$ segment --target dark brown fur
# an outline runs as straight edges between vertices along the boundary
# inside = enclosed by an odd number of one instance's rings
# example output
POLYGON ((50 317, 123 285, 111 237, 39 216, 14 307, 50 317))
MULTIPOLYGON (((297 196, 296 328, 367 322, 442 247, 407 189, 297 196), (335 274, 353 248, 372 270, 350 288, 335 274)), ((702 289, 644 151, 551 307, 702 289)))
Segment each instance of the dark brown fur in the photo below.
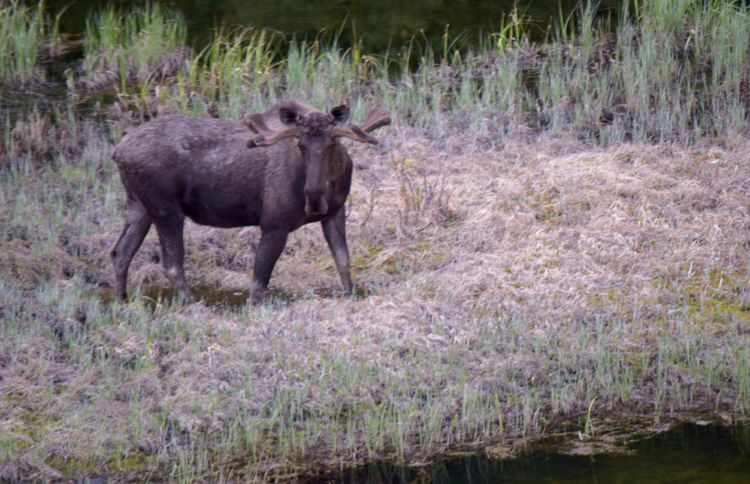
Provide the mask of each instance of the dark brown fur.
POLYGON ((281 103, 264 114, 250 115, 245 121, 221 120, 207 118, 195 119, 174 115, 162 117, 141 126, 126 135, 116 148, 114 154, 127 195, 127 210, 125 227, 110 252, 115 270, 117 295, 125 299, 128 267, 153 222, 156 227, 161 245, 165 273, 186 301, 193 298, 184 275, 183 225, 186 216, 197 223, 217 227, 261 226, 261 240, 256 253, 251 299, 255 303, 260 300, 290 232, 305 224, 320 221, 346 293, 352 291, 345 227, 344 203, 350 190, 353 163, 338 137, 375 142, 366 132, 388 123, 387 110, 374 110, 362 127, 344 128, 337 126, 348 118, 348 109, 344 106, 335 107, 329 116, 297 102, 281 103))

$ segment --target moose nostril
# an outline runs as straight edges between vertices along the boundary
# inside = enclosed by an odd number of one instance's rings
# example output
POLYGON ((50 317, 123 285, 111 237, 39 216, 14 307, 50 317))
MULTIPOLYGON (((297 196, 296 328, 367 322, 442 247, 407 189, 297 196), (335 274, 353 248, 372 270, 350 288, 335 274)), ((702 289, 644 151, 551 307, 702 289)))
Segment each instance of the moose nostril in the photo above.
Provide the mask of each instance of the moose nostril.
POLYGON ((327 212, 328 208, 327 201, 323 198, 312 198, 308 197, 306 201, 305 211, 310 215, 317 215, 322 214, 327 212))

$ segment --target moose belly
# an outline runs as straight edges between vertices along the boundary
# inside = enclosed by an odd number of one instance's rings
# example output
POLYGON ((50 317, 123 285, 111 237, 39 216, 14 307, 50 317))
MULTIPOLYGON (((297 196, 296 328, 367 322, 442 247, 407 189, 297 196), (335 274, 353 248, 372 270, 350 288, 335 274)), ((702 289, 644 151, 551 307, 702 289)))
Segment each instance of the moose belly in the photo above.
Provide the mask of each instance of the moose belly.
POLYGON ((225 193, 208 193, 192 190, 189 196, 183 197, 182 208, 185 215, 198 224, 225 228, 258 225, 260 220, 259 203, 249 198, 238 197, 225 193))

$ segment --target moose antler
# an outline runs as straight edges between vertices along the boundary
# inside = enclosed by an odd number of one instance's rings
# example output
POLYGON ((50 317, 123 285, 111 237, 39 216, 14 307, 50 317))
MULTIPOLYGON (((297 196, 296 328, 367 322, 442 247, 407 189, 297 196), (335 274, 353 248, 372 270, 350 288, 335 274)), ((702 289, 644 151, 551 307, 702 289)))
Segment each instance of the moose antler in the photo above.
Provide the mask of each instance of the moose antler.
POLYGON ((264 113, 255 113, 247 115, 243 120, 245 124, 255 136, 250 139, 247 144, 248 148, 252 148, 256 146, 270 146, 286 138, 295 136, 297 132, 295 125, 310 114, 314 112, 320 112, 313 107, 303 103, 294 101, 284 101, 272 107, 264 113))
MULTIPOLYGON (((275 106, 264 113, 255 113, 247 115, 244 119, 244 123, 254 135, 247 143, 248 148, 259 146, 270 146, 286 138, 292 137, 297 134, 296 126, 300 119, 306 117, 313 112, 319 112, 310 106, 293 101, 286 101, 275 106), (272 128, 268 126, 268 119, 273 124, 281 124, 280 128, 272 128)), ((334 137, 345 137, 354 141, 377 144, 378 140, 368 133, 380 127, 390 124, 391 120, 387 108, 377 107, 370 110, 362 126, 352 124, 347 128, 335 126, 332 133, 334 137)))
POLYGON ((251 132, 255 134, 247 143, 247 148, 252 148, 258 146, 270 146, 286 138, 293 137, 296 133, 296 128, 292 127, 278 130, 274 130, 268 127, 265 121, 264 115, 260 113, 254 113, 245 117, 244 122, 251 132))
POLYGON ((381 107, 377 107, 370 110, 364 122, 361 127, 355 124, 351 124, 349 128, 334 127, 333 135, 339 137, 345 137, 354 141, 365 142, 372 144, 377 144, 378 140, 374 137, 368 134, 366 134, 380 127, 390 124, 391 120, 387 109, 381 107))
POLYGON ((364 132, 368 133, 383 126, 389 125, 391 121, 387 108, 377 107, 370 110, 365 120, 362 124, 361 128, 364 132))

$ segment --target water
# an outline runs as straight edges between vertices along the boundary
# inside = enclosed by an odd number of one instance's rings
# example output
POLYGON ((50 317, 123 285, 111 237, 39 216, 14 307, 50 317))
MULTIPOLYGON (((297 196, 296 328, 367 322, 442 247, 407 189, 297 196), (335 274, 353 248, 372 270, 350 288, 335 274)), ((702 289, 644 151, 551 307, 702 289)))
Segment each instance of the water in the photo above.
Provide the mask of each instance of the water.
MULTIPOLYGON (((227 309, 233 311, 244 311, 249 303, 250 289, 227 289, 206 285, 197 285, 190 288, 194 298, 207 306, 217 309, 227 309)), ((334 289, 330 288, 314 290, 310 289, 303 293, 295 293, 276 286, 270 286, 264 294, 264 304, 272 304, 276 306, 284 306, 294 301, 316 297, 321 298, 336 298, 351 297, 357 299, 364 299, 377 292, 378 288, 361 286, 355 286, 353 296, 344 296, 334 289)), ((153 286, 143 288, 135 297, 142 298, 146 305, 154 310, 159 303, 178 303, 179 297, 177 290, 171 286, 153 286)), ((114 301, 114 292, 108 288, 98 292, 99 299, 107 306, 114 301)))
MULTIPOLYGON (((229 308, 234 310, 238 310, 248 303, 249 295, 249 290, 227 290, 205 285, 191 287, 195 299, 201 301, 206 305, 218 308, 229 308)), ((173 303, 179 300, 178 291, 173 287, 154 286, 143 289, 137 296, 143 299, 148 306, 155 307, 156 303, 160 302, 173 303)), ((114 299, 114 293, 109 289, 104 289, 99 292, 99 297, 102 302, 107 305, 112 303, 114 299)), ((288 294, 274 292, 271 296, 291 298, 288 294)))
MULTIPOLYGON (((447 24, 451 38, 459 37, 470 45, 476 40, 480 32, 489 33, 497 30, 506 14, 512 11, 514 4, 518 4, 518 12, 534 19, 532 32, 541 38, 549 22, 557 22, 561 8, 567 14, 577 5, 577 0, 546 0, 528 1, 500 0, 441 0, 419 1, 387 0, 255 0, 251 2, 244 0, 173 0, 160 2, 181 12, 187 21, 189 37, 196 47, 204 46, 218 25, 241 25, 278 31, 290 38, 313 39, 322 31, 335 32, 344 27, 339 38, 342 46, 350 45, 354 28, 365 52, 383 53, 390 48, 397 50, 413 37, 427 38, 434 47, 439 47, 447 24)), ((131 5, 137 3, 119 0, 49 0, 47 4, 56 12, 68 5, 61 23, 62 31, 79 34, 84 30, 86 15, 105 5, 131 5)), ((606 0, 599 3, 605 7, 617 4, 606 0)))
POLYGON ((532 453, 515 459, 501 460, 478 456, 461 459, 447 459, 423 468, 401 468, 390 465, 376 465, 326 476, 308 482, 332 482, 383 484, 388 483, 427 482, 437 484, 530 483, 707 483, 744 484, 750 482, 750 424, 731 427, 712 425, 682 424, 669 431, 626 446, 626 453, 589 456, 581 455, 566 455, 558 452, 556 442, 540 443, 532 453))

